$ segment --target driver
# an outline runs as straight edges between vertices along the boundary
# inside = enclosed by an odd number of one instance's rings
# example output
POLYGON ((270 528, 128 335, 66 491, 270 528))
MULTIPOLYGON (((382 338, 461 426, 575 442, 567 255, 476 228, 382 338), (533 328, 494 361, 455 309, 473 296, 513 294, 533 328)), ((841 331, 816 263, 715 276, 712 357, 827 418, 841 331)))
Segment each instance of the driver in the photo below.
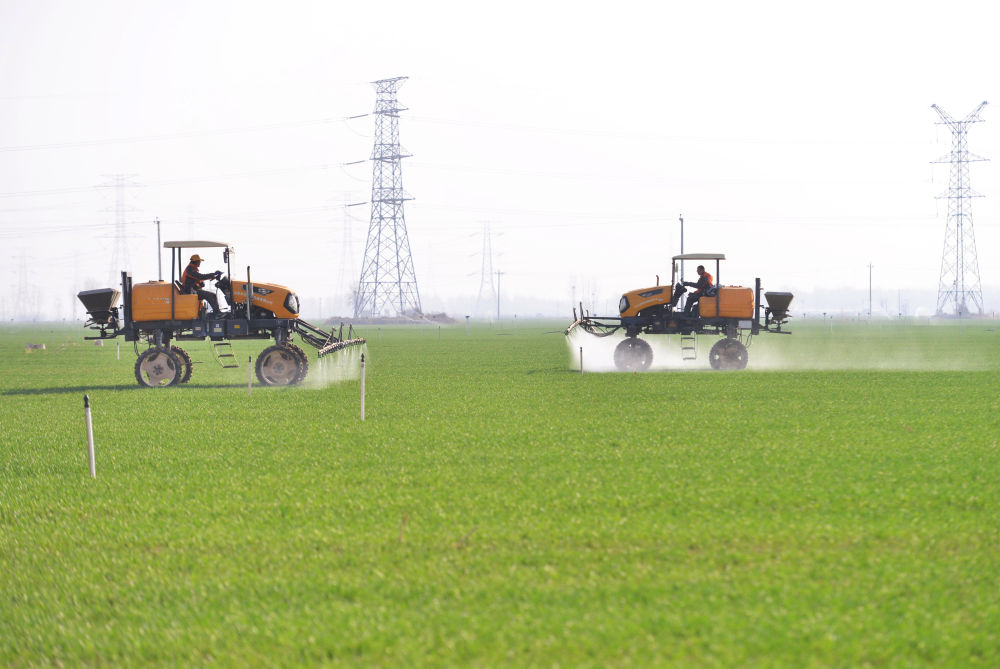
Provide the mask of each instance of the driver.
POLYGON ((182 279, 182 294, 197 294, 200 299, 207 301, 213 310, 213 314, 218 315, 222 313, 215 293, 203 290, 205 280, 218 279, 222 276, 221 270, 211 273, 203 274, 198 271, 203 259, 197 254, 191 256, 190 262, 183 272, 182 279))
POLYGON ((690 314, 702 296, 712 296, 713 292, 713 278, 711 274, 706 271, 704 265, 698 265, 697 270, 699 277, 698 282, 683 282, 684 286, 692 287, 696 289, 692 294, 688 296, 684 309, 685 314, 690 314))

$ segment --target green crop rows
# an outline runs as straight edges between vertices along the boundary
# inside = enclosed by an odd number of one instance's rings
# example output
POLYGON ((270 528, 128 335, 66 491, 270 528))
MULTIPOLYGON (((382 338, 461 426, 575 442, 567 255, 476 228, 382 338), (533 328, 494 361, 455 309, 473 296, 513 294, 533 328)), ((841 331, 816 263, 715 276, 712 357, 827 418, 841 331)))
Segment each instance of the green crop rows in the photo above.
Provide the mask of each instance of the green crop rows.
POLYGON ((1000 335, 988 321, 947 326, 839 324, 802 326, 790 337, 760 336, 750 348, 750 367, 742 372, 710 372, 703 358, 692 369, 641 374, 579 373, 559 323, 526 323, 498 328, 367 328, 366 420, 361 422, 356 369, 322 369, 313 356, 313 377, 348 378, 299 388, 247 388, 246 360, 267 343, 235 343, 241 369, 221 370, 204 342, 186 346, 198 364, 187 386, 145 390, 134 383, 132 346, 84 342, 81 327, 2 328, 0 348, 0 666, 66 665, 381 666, 999 666, 1000 659, 1000 335), (98 478, 88 475, 83 394, 92 401, 98 478), (46 351, 24 352, 28 343, 46 343, 46 351))

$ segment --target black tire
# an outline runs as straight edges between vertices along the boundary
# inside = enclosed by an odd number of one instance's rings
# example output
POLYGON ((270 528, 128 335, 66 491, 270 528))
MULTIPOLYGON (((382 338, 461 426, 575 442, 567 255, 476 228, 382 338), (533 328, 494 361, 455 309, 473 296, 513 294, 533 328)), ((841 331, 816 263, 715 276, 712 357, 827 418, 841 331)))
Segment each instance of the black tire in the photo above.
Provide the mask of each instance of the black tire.
POLYGON ((301 366, 299 375, 297 379, 294 383, 297 384, 305 380, 309 370, 309 361, 306 353, 299 347, 293 344, 285 343, 284 346, 299 357, 301 366))
POLYGON ((172 346, 171 350, 181 363, 182 367, 182 372, 180 377, 178 383, 182 384, 188 382, 192 376, 193 368, 193 361, 189 354, 183 349, 177 346, 172 346))
POLYGON ((653 357, 653 353, 649 344, 645 341, 636 337, 628 337, 618 344, 614 352, 614 361, 616 368, 622 371, 645 371, 650 367, 653 357))
POLYGON ((293 385, 300 382, 305 377, 307 362, 300 348, 297 352, 286 345, 275 345, 265 349, 257 358, 255 369, 258 380, 264 385, 273 386, 284 386, 293 385))
POLYGON ((168 349, 154 347, 148 349, 139 355, 134 368, 135 376, 140 386, 149 387, 162 387, 174 385, 178 382, 182 375, 182 369, 183 365, 176 355, 168 349))
POLYGON ((717 341, 710 350, 709 357, 710 364, 713 369, 726 371, 733 370, 742 370, 747 366, 748 360, 748 353, 746 348, 739 340, 726 338, 717 341))

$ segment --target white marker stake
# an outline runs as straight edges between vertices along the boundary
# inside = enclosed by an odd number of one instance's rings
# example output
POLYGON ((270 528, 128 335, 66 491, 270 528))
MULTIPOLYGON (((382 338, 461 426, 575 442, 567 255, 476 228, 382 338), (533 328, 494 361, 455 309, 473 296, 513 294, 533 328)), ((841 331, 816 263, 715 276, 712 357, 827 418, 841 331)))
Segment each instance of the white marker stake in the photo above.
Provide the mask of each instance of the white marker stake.
POLYGON ((85 414, 88 443, 88 452, 90 472, 92 478, 96 478, 96 472, 95 453, 93 437, 92 420, 90 405, 89 400, 89 396, 85 394, 84 399, 85 414))
POLYGON ((116 341, 116 360, 120 360, 120 342, 116 341))
POLYGON ((365 421, 365 357, 362 352, 361 357, 361 421, 365 421))
POLYGON ((252 390, 252 375, 253 371, 252 362, 252 356, 248 356, 248 395, 250 395, 252 390))
POLYGON ((584 370, 583 367, 583 349, 582 345, 579 349, 580 359, 580 372, 582 375, 584 370))

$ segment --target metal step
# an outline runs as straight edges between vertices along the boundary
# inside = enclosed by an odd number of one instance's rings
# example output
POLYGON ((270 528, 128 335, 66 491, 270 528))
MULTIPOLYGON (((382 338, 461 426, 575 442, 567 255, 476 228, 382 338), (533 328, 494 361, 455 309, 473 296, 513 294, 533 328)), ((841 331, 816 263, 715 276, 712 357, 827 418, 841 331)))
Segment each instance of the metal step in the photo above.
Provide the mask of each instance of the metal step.
POLYGON ((697 340, 695 335, 686 335, 681 337, 681 350, 682 360, 697 360, 697 340))
POLYGON ((214 341, 212 344, 215 357, 223 369, 230 369, 239 368, 239 364, 237 358, 232 352, 232 347, 230 341, 214 341))

